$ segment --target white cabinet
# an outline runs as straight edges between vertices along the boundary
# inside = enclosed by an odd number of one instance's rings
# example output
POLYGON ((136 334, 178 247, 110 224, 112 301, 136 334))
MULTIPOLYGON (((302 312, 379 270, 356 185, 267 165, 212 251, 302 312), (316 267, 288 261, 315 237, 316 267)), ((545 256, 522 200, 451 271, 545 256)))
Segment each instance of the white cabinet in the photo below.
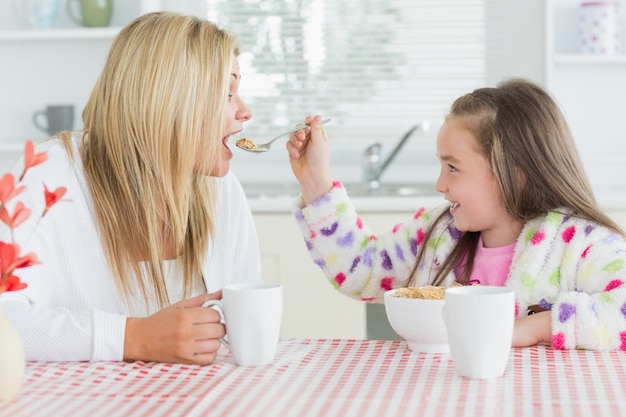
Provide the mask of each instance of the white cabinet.
POLYGON ((74 120, 74 129, 82 128, 81 114, 84 106, 102 68, 113 38, 119 29, 113 28, 71 29, 29 30, 18 30, 0 31, 0 54, 2 61, 0 68, 0 79, 2 93, 0 99, 0 123, 3 127, 0 137, 0 150, 9 151, 16 144, 31 139, 37 142, 46 137, 46 133, 36 128, 32 122, 32 116, 35 111, 44 109, 47 104, 73 104, 75 109, 74 120))
POLYGON ((621 13, 618 23, 621 33, 622 54, 612 55, 600 55, 584 54, 580 52, 579 25, 581 1, 573 0, 546 0, 546 36, 545 77, 546 87, 550 90, 562 107, 571 128, 586 169, 596 193, 600 194, 616 190, 626 191, 626 176, 623 171, 626 164, 626 131, 623 127, 624 111, 623 101, 626 96, 626 57, 623 53, 626 45, 623 41, 626 30, 626 13, 621 13))
MULTIPOLYGON (((352 299, 336 291, 310 257, 301 234, 292 215, 288 213, 255 213, 254 216, 260 242, 263 272, 263 280, 271 282, 280 282, 284 288, 284 310, 281 337, 328 338, 350 338, 361 339, 366 337, 366 303, 352 299)), ((361 213, 360 214, 366 224, 375 232, 390 230, 397 222, 410 220, 412 212, 402 213, 361 213)))
POLYGON ((99 28, 81 28, 69 18, 65 10, 65 1, 60 2, 58 17, 52 29, 33 29, 20 18, 12 6, 13 0, 0 2, 0 126, 0 158, 7 160, 14 156, 5 154, 12 151, 16 144, 31 139, 37 142, 45 137, 46 133, 39 130, 32 123, 32 114, 50 104, 71 104, 75 106, 74 129, 82 128, 81 113, 105 61, 111 42, 122 26, 140 14, 140 0, 116 1, 114 5, 111 27, 99 28))
POLYGON ((282 324, 281 337, 330 338, 350 338, 361 339, 365 338, 365 306, 362 302, 348 298, 335 290, 327 280, 321 271, 313 262, 309 255, 295 220, 289 213, 265 213, 254 215, 261 248, 261 256, 264 280, 283 284, 284 298, 283 322, 282 324))

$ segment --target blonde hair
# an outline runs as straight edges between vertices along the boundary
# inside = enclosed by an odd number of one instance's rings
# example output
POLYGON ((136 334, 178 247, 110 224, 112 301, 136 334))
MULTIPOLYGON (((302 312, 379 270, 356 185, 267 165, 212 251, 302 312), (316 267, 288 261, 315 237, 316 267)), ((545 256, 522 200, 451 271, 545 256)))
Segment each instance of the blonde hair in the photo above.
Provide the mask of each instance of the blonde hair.
POLYGON ((109 264, 113 271, 118 289, 128 303, 133 289, 128 277, 133 277, 146 303, 154 299, 162 307, 169 304, 162 262, 169 257, 179 258, 183 267, 184 296, 189 296, 195 282, 203 286, 201 265, 208 252, 214 231, 216 188, 215 180, 203 175, 219 163, 233 60, 238 54, 236 39, 210 22, 193 17, 159 11, 141 16, 123 28, 114 41, 102 72, 83 111, 84 132, 81 153, 86 179, 93 198, 98 227, 109 264))
MULTIPOLYGON (((534 83, 520 79, 511 79, 500 84, 495 88, 481 88, 459 98, 453 103, 447 119, 453 119, 473 134, 478 143, 479 150, 486 158, 493 174, 505 209, 515 220, 524 223, 548 212, 569 209, 572 215, 589 220, 624 235, 618 225, 598 207, 590 185, 565 118, 556 103, 546 91, 534 83)), ((433 282, 439 283, 466 258, 463 276, 456 279, 462 283, 468 283, 480 232, 465 232, 448 258, 437 272, 433 282)), ((453 222, 446 210, 433 224, 426 237, 430 237, 435 226, 442 221, 453 222)), ((415 272, 424 255, 423 247, 418 255, 415 272)))

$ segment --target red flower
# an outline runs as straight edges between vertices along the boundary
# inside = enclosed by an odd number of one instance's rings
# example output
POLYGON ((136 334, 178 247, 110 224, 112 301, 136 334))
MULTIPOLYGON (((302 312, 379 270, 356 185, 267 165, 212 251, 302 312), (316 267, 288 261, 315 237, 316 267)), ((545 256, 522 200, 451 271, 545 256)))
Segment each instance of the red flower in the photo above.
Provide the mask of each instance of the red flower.
POLYGON ((47 159, 47 153, 43 152, 36 154, 34 152, 34 145, 32 141, 28 140, 25 145, 24 160, 24 169, 20 177, 20 181, 23 179, 26 173, 29 169, 46 161, 47 159))
POLYGON ((11 275, 0 281, 0 293, 7 291, 14 291, 24 289, 28 285, 20 281, 19 277, 11 275))
POLYGON ((52 192, 47 189, 44 183, 44 191, 46 206, 42 214, 43 218, 50 208, 64 196, 67 190, 66 187, 59 187, 52 192))
POLYGON ((0 181, 0 204, 4 205, 13 198, 24 190, 25 188, 23 185, 15 189, 14 176, 9 173, 4 175, 0 181))
MULTIPOLYGON (((20 281, 20 279, 15 273, 16 269, 26 268, 40 263, 35 253, 31 252, 23 255, 20 252, 20 247, 14 240, 13 233, 11 233, 11 241, 0 241, 0 293, 19 290, 26 288, 27 284, 20 281)), ((21 185, 16 187, 14 175, 6 173, 0 180, 0 227, 3 223, 13 231, 30 217, 32 211, 19 200, 14 206, 11 214, 5 205, 23 191, 26 187, 21 185)), ((29 169, 46 161, 48 155, 44 152, 35 154, 33 144, 30 140, 26 142, 24 153, 24 169, 20 177, 20 182, 29 169)), ((67 190, 65 187, 59 187, 53 191, 49 191, 44 183, 44 190, 45 206, 42 218, 52 206, 64 196, 67 190)))
POLYGON ((3 205, 0 209, 0 220, 7 225, 12 229, 14 229, 26 220, 27 220, 31 213, 31 210, 29 209, 21 202, 16 203, 14 209, 12 217, 3 205))
POLYGON ((35 254, 31 252, 21 257, 19 256, 20 248, 18 244, 14 243, 7 243, 0 241, 0 275, 3 281, 10 275, 12 275, 15 269, 28 267, 40 263, 35 254))

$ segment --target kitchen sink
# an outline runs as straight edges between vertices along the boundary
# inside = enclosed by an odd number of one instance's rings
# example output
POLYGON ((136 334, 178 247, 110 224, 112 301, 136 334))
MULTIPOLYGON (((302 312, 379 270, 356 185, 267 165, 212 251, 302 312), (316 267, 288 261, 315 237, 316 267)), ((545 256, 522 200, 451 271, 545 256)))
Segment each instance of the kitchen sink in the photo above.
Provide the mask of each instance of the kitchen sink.
MULTIPOLYGON (((383 182, 378 189, 371 190, 365 183, 343 183, 344 186, 351 197, 400 197, 431 196, 438 196, 433 183, 387 183, 383 182)), ((270 198, 283 197, 296 197, 300 192, 300 186, 296 183, 248 183, 243 185, 246 195, 250 198, 255 198, 266 197, 270 198)))

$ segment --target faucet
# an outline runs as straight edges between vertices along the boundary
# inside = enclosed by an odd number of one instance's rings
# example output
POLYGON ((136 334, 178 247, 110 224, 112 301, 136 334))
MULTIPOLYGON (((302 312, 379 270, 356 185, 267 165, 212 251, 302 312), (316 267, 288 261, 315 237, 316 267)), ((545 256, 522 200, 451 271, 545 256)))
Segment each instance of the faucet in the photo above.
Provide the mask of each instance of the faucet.
POLYGON ((427 132, 430 126, 428 120, 425 120, 413 126, 407 131, 403 135, 385 160, 381 163, 381 153, 382 145, 378 142, 371 145, 366 148, 364 153, 363 170, 364 179, 369 190, 377 190, 380 186, 380 178, 387 168, 397 155, 401 149, 411 136, 417 131, 427 132))

